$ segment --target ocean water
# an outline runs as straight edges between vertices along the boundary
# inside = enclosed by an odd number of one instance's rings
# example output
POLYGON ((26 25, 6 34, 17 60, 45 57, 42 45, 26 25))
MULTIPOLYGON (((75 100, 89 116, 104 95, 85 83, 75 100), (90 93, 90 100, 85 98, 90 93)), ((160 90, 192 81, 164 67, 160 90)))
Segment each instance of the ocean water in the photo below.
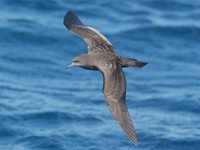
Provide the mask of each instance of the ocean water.
POLYGON ((130 0, 123 1, 105 0, 98 1, 82 0, 71 1, 67 0, 0 0, 0 150, 114 150, 128 150, 132 149, 147 150, 195 150, 200 149, 200 1, 192 0, 140 0, 136 1, 130 0), (79 16, 84 23, 101 31, 112 43, 118 54, 143 61, 148 61, 148 65, 140 69, 128 68, 124 69, 127 81, 127 103, 131 117, 134 123, 139 142, 136 148, 123 133, 111 115, 105 102, 102 92, 102 75, 98 72, 85 70, 81 68, 72 68, 67 70, 66 66, 71 63, 72 59, 79 54, 87 53, 87 47, 83 40, 68 31, 63 24, 63 17, 69 9, 79 16))

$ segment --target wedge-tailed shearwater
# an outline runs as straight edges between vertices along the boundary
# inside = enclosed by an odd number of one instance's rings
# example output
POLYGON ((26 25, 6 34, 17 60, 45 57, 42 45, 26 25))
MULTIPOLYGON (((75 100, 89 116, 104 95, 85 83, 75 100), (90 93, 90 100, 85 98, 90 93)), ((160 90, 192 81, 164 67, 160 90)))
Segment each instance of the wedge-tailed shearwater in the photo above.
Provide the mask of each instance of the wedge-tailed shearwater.
POLYGON ((68 67, 77 66, 87 69, 92 70, 98 70, 102 73, 103 77, 103 92, 105 99, 110 111, 117 122, 129 139, 137 146, 138 141, 136 135, 133 124, 129 115, 128 110, 126 104, 126 80, 122 68, 125 67, 142 67, 148 63, 144 62, 141 62, 135 59, 125 58, 117 54, 114 49, 112 45, 105 36, 103 36, 100 32, 93 28, 88 26, 84 25, 76 15, 72 11, 68 11, 64 18, 64 24, 69 31, 73 32, 79 36, 84 39, 87 44, 88 48, 88 54, 78 55, 80 56, 75 57, 73 61, 68 67))

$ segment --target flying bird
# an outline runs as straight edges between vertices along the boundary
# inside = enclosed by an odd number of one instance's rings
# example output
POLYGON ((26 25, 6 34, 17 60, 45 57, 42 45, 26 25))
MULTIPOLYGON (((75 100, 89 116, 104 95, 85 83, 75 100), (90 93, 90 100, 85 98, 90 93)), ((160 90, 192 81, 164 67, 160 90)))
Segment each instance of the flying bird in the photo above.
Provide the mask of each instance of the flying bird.
POLYGON ((129 115, 128 110, 126 104, 126 80, 122 68, 127 67, 136 67, 140 68, 147 64, 147 62, 142 62, 135 59, 129 58, 125 58, 117 54, 112 45, 105 36, 95 29, 91 27, 84 25, 76 15, 72 11, 68 11, 64 18, 64 24, 68 30, 74 33, 82 38, 86 43, 88 47, 88 53, 80 55, 74 58, 72 62, 68 67, 77 66, 81 67, 85 69, 94 70, 98 70, 102 73, 103 77, 103 87, 102 91, 104 95, 105 99, 110 111, 115 119, 126 135, 133 143, 133 144, 137 145, 138 141, 134 128, 134 126, 129 115))

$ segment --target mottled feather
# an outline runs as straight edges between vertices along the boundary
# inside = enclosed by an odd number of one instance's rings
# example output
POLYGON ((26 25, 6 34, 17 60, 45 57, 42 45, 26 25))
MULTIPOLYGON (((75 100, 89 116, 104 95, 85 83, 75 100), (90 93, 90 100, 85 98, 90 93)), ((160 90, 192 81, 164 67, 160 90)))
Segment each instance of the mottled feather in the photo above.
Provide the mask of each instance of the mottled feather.
POLYGON ((136 145, 137 145, 137 139, 133 124, 129 115, 128 110, 126 104, 126 80, 124 74, 122 70, 121 62, 117 59, 114 59, 108 62, 109 63, 113 64, 112 65, 111 69, 110 67, 108 68, 99 66, 99 70, 100 69, 102 73, 104 78, 103 89, 104 96, 111 112, 114 118, 115 118, 119 125, 130 140, 136 145))

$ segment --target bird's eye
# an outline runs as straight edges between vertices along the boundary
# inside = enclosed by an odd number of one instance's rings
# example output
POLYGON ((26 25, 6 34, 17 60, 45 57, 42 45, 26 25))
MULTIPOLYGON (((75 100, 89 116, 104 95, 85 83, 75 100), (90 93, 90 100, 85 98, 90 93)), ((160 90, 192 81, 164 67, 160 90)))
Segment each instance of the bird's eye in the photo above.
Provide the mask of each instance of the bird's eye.
POLYGON ((76 63, 80 62, 76 60, 74 61, 72 62, 74 63, 76 63))

